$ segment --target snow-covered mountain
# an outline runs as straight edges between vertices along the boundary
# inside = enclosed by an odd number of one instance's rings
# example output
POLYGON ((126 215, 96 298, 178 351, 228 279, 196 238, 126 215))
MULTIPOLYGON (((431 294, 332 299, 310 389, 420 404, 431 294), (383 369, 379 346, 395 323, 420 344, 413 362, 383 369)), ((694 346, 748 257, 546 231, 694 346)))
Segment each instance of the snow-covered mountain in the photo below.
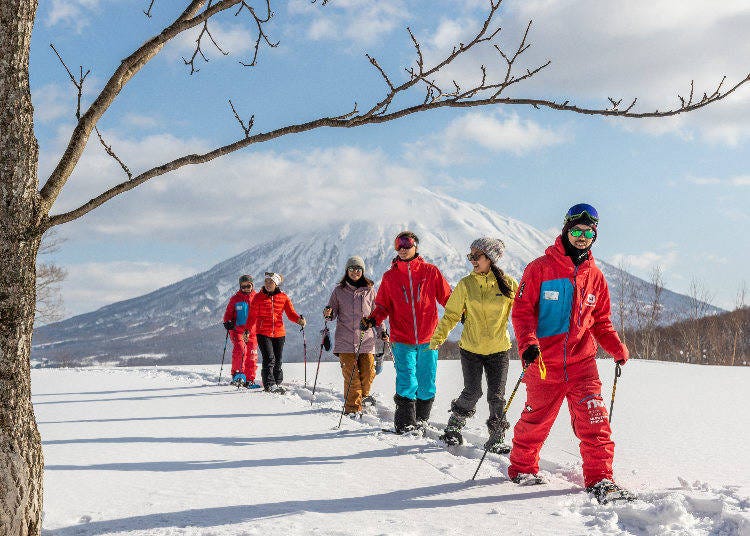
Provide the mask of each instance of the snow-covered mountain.
MULTIPOLYGON (((209 270, 142 296, 109 305, 36 330, 32 356, 35 360, 149 363, 202 363, 220 361, 225 337, 221 319, 227 300, 236 291, 238 275, 248 272, 260 280, 265 271, 278 271, 286 277, 282 287, 291 297, 298 312, 306 316, 310 322, 306 330, 309 360, 317 348, 319 331, 322 327, 321 312, 333 288, 342 276, 347 258, 355 254, 362 256, 367 264, 366 275, 378 282, 394 256, 392 240, 399 231, 410 229, 420 237, 420 253, 439 267, 452 285, 468 272, 469 266, 465 258, 470 243, 479 236, 499 237, 507 244, 501 267, 519 280, 527 263, 542 254, 555 237, 520 221, 499 214, 479 204, 466 202, 420 188, 412 191, 408 213, 398 220, 380 221, 368 214, 366 219, 335 224, 292 235, 281 234, 216 265, 209 270)), ((623 282, 648 283, 597 259, 608 280, 614 301, 623 282)), ((302 338, 295 326, 288 325, 286 360, 299 361, 302 357, 302 338)), ((666 290, 663 297, 666 316, 677 316, 686 303, 687 297, 666 290)))

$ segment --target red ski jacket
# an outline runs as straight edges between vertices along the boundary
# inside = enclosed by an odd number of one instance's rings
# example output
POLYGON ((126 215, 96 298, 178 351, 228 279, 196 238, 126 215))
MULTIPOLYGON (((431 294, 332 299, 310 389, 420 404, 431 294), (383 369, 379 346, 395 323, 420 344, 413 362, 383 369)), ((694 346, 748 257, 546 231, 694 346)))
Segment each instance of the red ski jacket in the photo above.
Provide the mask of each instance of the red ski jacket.
POLYGON ((257 334, 272 337, 283 337, 286 333, 281 313, 285 313, 288 319, 293 322, 297 322, 301 317, 295 310, 289 297, 283 292, 277 288, 274 292, 269 294, 263 287, 253 298, 250 309, 250 322, 254 323, 257 334))
POLYGON ((410 261, 394 260, 390 269, 384 273, 375 301, 375 308, 372 314, 378 326, 388 316, 391 330, 390 337, 393 342, 414 345, 428 343, 438 322, 436 301, 444 307, 451 293, 451 287, 437 267, 418 256, 410 261))
POLYGON ((253 297, 257 294, 254 290, 249 293, 239 291, 230 298, 223 317, 223 322, 232 321, 235 323, 234 331, 242 335, 246 330, 253 341, 255 337, 255 325, 249 322, 249 311, 253 297))
MULTIPOLYGON (((543 362, 547 370, 547 379, 551 381, 565 381, 598 376, 595 360, 598 343, 617 360, 627 360, 629 354, 614 328, 610 318, 610 297, 607 283, 590 252, 588 259, 576 267, 570 258, 565 255, 562 239, 559 235, 554 244, 546 249, 545 255, 534 260, 526 267, 517 293, 512 311, 512 320, 520 354, 533 343, 539 345, 543 362)), ((526 381, 540 381, 539 358, 527 371, 526 381)))

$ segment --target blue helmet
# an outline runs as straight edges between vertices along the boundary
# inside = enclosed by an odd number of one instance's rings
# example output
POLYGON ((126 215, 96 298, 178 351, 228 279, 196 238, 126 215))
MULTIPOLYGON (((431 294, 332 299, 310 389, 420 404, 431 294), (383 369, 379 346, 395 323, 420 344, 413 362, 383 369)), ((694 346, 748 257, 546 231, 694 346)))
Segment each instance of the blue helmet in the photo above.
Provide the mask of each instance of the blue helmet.
POLYGON ((592 206, 586 203, 580 203, 570 207, 565 216, 564 223, 565 227, 569 224, 585 224, 595 226, 599 223, 599 218, 597 210, 592 206))

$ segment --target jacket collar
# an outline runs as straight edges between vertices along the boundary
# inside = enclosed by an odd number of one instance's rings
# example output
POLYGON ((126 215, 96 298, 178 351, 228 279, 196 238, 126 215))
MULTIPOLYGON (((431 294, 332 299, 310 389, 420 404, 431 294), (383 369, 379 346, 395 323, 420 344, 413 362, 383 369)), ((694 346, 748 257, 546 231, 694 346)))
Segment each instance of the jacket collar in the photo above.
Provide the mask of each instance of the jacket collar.
MULTIPOLYGON (((566 256, 565 248, 562 242, 562 236, 558 235, 553 245, 549 246, 545 251, 545 255, 553 259, 555 263, 572 273, 574 272, 576 267, 570 257, 566 256)), ((578 272, 587 271, 591 266, 595 266, 593 253, 589 250, 587 259, 578 266, 578 272)))
POLYGON ((408 261, 403 261, 396 257, 392 262, 392 269, 400 272, 405 273, 408 271, 409 267, 411 267, 412 271, 421 267, 425 262, 419 254, 416 257, 408 261))
POLYGON ((267 296, 272 296, 278 294, 282 292, 280 288, 277 286, 274 290, 273 292, 268 292, 265 287, 262 287, 261 292, 267 296))

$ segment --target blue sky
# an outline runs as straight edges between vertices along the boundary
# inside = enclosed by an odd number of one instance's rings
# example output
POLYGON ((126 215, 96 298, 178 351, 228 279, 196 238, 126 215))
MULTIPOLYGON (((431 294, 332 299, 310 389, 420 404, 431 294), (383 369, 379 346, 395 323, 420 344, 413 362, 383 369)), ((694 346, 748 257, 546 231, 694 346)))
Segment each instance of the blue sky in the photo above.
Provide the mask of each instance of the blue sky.
MULTIPOLYGON (((646 278, 655 265, 661 266, 667 287, 686 293, 694 280, 707 289, 716 305, 733 309, 738 288, 748 279, 750 215, 750 85, 707 109, 665 120, 616 120, 516 107, 475 108, 430 112, 382 125, 345 130, 319 130, 258 145, 213 163, 158 178, 58 230, 66 241, 53 259, 70 272, 62 291, 68 314, 78 314, 117 300, 133 297, 201 271, 281 229, 293 229, 376 210, 373 197, 398 195, 399 188, 419 184, 487 207, 542 229, 558 229, 566 207, 583 200, 598 207, 602 220, 594 254, 646 278), (358 203, 339 195, 345 190, 359 190, 358 203), (348 199, 347 206, 336 207, 337 198, 348 199)), ((226 100, 231 99, 244 119, 255 114, 254 133, 350 110, 356 101, 361 109, 384 97, 384 83, 363 54, 370 53, 397 79, 414 60, 414 50, 404 27, 409 26, 420 41, 428 63, 476 31, 489 2, 475 0, 430 2, 333 0, 325 7, 302 0, 273 3, 275 15, 266 29, 279 48, 261 48, 259 65, 247 70, 237 62, 250 59, 254 33, 245 16, 224 15, 210 24, 213 34, 231 56, 224 57, 206 42, 207 64, 198 60, 199 72, 191 76, 180 58, 191 55, 194 32, 171 43, 131 81, 99 123, 102 134, 135 173, 184 154, 203 151, 243 137, 226 100)), ((604 107, 608 96, 638 101, 641 110, 672 108, 695 80, 696 93, 711 92, 725 74, 728 86, 750 74, 750 43, 744 35, 750 24, 750 5, 745 1, 634 0, 626 3, 597 0, 504 0, 498 44, 510 50, 529 20, 534 20, 523 68, 552 60, 551 66, 514 92, 514 96, 545 97, 604 107)), ((155 1, 152 19, 142 15, 149 2, 114 0, 51 0, 40 3, 32 44, 31 74, 42 183, 61 153, 74 121, 75 91, 49 45, 53 42, 73 71, 89 69, 83 105, 89 104, 122 59, 176 16, 183 2, 155 1)), ((68 210, 124 179, 123 173, 92 136, 83 159, 54 209, 68 210)), ((480 63, 494 73, 500 64, 492 48, 481 49, 446 73, 465 84, 477 79, 480 63)))

